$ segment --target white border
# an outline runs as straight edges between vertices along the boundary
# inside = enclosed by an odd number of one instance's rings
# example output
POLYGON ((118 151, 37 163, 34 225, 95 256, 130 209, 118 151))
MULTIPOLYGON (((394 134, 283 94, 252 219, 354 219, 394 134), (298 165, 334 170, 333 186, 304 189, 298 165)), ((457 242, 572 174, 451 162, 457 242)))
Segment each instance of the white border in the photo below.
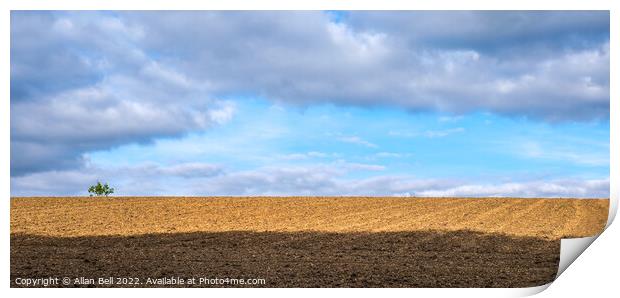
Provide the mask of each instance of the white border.
POLYGON ((129 1, 119 0, 97 1, 62 0, 51 1, 29 0, 23 0, 5 5, 10 9, 35 9, 42 10, 51 9, 60 10, 71 9, 76 10, 119 9, 166 10, 173 9, 177 10, 194 9, 227 10, 404 10, 408 9, 425 10, 523 10, 608 10, 612 6, 613 0, 591 0, 587 1, 569 0, 530 0, 512 1, 478 0, 460 1, 454 0, 414 1, 400 1, 396 0, 386 1, 362 0, 304 0, 292 1, 270 0, 253 0, 204 1, 178 0, 174 1, 158 0, 139 0, 129 1))
MULTIPOLYGON (((131 289, 91 290, 7 289, 9 282, 10 189, 10 176, 9 172, 10 124, 9 118, 10 104, 9 84, 10 80, 10 10, 30 9, 45 10, 95 10, 99 9, 116 10, 169 10, 200 9, 223 10, 237 9, 258 10, 296 10, 300 9, 321 10, 378 10, 405 9, 428 10, 439 9, 462 10, 546 10, 611 10, 611 82, 617 81, 617 71, 620 66, 614 55, 620 47, 618 33, 619 24, 618 1, 608 0, 529 0, 513 1, 479 0, 462 1, 454 0, 410 1, 335 0, 301 1, 251 0, 205 1, 177 0, 172 1, 156 0, 117 0, 99 1, 59 0, 53 1, 23 0, 18 2, 0 1, 0 32, 1 36, 0 51, 0 88, 4 96, 0 110, 0 127, 2 143, 0 158, 0 163, 3 167, 0 173, 0 191, 3 195, 4 207, 0 213, 4 230, 5 240, 0 250, 4 263, 1 276, 4 290, 11 296, 50 296, 67 297, 87 295, 97 297, 107 297, 112 294, 136 295, 138 291, 131 289)), ((361 296, 372 295, 409 296, 414 295, 446 297, 492 297, 534 294, 546 287, 535 289, 346 289, 307 289, 303 290, 289 289, 266 289, 262 290, 242 289, 211 289, 206 291, 199 289, 182 289, 183 294, 200 296, 209 295, 243 296, 250 295, 284 297, 294 296, 311 297, 319 295, 342 295, 361 296)), ((577 289, 583 293, 583 287, 596 287, 609 290, 596 296, 613 296, 617 290, 613 281, 617 280, 618 262, 611 247, 618 247, 618 228, 610 228, 592 246, 607 254, 586 255, 593 266, 600 263, 600 267, 590 267, 591 271, 597 268, 607 268, 595 272, 574 272, 569 268, 556 283, 561 284, 562 288, 551 287, 547 295, 569 295, 577 289), (610 283, 598 284, 605 276, 610 283)), ((609 224, 615 217, 619 195, 619 180, 620 172, 618 156, 620 152, 618 120, 618 91, 612 82, 611 89, 610 155, 611 171, 610 175, 612 207, 609 224)), ((179 290, 167 289, 141 289, 140 295, 158 296, 165 297, 178 294, 179 290)))

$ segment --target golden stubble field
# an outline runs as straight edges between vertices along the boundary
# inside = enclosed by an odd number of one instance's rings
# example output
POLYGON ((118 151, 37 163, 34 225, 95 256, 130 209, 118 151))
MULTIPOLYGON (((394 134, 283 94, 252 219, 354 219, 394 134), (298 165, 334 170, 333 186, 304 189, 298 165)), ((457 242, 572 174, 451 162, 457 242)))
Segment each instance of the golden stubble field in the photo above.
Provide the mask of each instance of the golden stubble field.
MULTIPOLYGON (((264 278, 268 287, 518 287, 544 284, 554 279, 559 259, 559 239, 590 236, 601 232, 607 220, 609 199, 429 198, 323 197, 255 197, 243 198, 221 197, 198 198, 174 197, 116 197, 112 198, 11 198, 11 279, 26 276, 68 276, 96 278, 105 276, 147 278, 196 277, 264 278)), ((141 283, 130 286, 153 286, 141 283)))

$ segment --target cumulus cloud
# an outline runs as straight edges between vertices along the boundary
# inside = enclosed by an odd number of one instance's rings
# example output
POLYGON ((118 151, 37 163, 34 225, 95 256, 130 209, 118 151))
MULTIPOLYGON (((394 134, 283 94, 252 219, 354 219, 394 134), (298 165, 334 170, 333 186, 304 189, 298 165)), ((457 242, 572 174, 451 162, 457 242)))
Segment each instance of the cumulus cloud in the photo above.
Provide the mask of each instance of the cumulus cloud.
POLYGON ((357 11, 345 14, 347 21, 355 27, 364 30, 395 33, 406 37, 405 41, 410 44, 434 45, 439 47, 457 49, 474 48, 483 53, 499 53, 504 55, 523 56, 534 55, 539 51, 553 52, 565 48, 583 48, 609 39, 609 14, 605 12, 577 11, 498 11, 494 12, 472 11, 446 11, 395 13, 388 11, 357 11), (575 43, 575 36, 589 37, 575 43))
POLYGON ((419 196, 442 197, 541 197, 584 197, 609 198, 609 179, 600 179, 598 180, 561 180, 546 182, 534 181, 536 182, 523 182, 492 184, 467 184, 445 189, 432 189, 420 191, 414 194, 419 196))
POLYGON ((381 175, 358 179, 347 178, 347 173, 363 171, 382 171, 380 166, 337 161, 333 163, 308 166, 264 167, 250 170, 230 171, 218 165, 199 163, 192 163, 169 166, 149 164, 104 169, 92 166, 86 169, 42 172, 11 178, 11 191, 14 196, 59 195, 86 195, 85 187, 100 179, 111 183, 116 189, 118 195, 135 195, 246 196, 274 195, 281 196, 291 195, 320 196, 407 196, 430 197, 561 197, 605 198, 609 196, 609 179, 560 179, 545 181, 525 181, 486 183, 482 184, 469 181, 445 179, 424 179, 411 176, 393 175, 381 175))
MULTIPOLYGON (((53 12, 17 11, 11 14, 11 175, 16 176, 51 170, 76 169, 85 166, 84 153, 112 148, 127 143, 148 142, 161 137, 177 137, 229 121, 235 112, 234 103, 217 99, 244 94, 260 96, 278 104, 309 105, 320 103, 360 106, 388 106, 414 111, 438 111, 459 114, 480 110, 512 116, 524 116, 546 121, 585 121, 609 118, 609 12, 349 12, 337 21, 324 12, 225 12, 203 11, 181 12, 53 12)), ((350 136, 346 141, 374 148, 376 144, 350 136)))
POLYGON ((205 129, 213 125, 222 124, 230 120, 235 108, 232 102, 212 99, 206 92, 208 84, 194 80, 170 66, 161 64, 147 54, 137 43, 143 36, 140 28, 128 26, 122 19, 99 13, 92 19, 80 14, 63 14, 18 12, 12 15, 11 107, 11 175, 19 175, 44 170, 77 168, 85 165, 84 153, 109 149, 123 144, 149 142, 156 138, 181 136, 189 132, 205 129))
POLYGON ((327 13, 315 12, 242 12, 228 13, 206 12, 152 14, 150 13, 125 16, 133 25, 143 28, 145 45, 151 51, 163 52, 163 61, 183 61, 191 57, 192 63, 181 63, 184 72, 211 82, 216 93, 255 92, 275 101, 300 104, 324 102, 352 105, 390 105, 412 110, 437 110, 458 113, 483 110, 510 115, 522 115, 553 121, 607 118, 609 113, 609 13, 602 12, 350 12, 339 22, 332 21, 327 13))
POLYGON ((183 187, 183 180, 188 178, 195 179, 203 179, 207 177, 215 177, 224 173, 224 169, 218 165, 193 162, 195 163, 182 163, 169 166, 149 163, 127 166, 104 168, 87 163, 85 166, 76 169, 41 171, 11 178, 11 194, 15 196, 77 195, 87 195, 86 188, 98 181, 108 182, 115 188, 117 193, 121 195, 155 195, 176 194, 180 195, 189 194, 183 187))

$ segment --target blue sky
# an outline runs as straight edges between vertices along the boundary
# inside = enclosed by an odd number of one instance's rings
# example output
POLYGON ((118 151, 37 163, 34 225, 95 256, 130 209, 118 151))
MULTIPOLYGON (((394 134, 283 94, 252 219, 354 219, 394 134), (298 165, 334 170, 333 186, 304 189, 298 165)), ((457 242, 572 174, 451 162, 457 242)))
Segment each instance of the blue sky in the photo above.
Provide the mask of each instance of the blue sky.
POLYGON ((609 14, 605 12, 13 12, 11 16, 11 195, 83 195, 88 185, 98 180, 109 181, 120 195, 365 195, 438 196, 608 197, 609 193, 609 14))

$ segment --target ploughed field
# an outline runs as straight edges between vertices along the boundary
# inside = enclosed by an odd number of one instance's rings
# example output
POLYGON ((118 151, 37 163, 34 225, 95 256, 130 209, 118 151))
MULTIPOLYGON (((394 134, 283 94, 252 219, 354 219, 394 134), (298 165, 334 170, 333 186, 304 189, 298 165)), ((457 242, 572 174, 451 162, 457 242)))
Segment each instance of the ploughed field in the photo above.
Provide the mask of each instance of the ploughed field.
MULTIPOLYGON (((71 277, 70 286, 79 286, 72 280, 79 277, 98 281, 90 286, 162 286, 174 278, 233 279, 263 279, 264 283, 249 286, 274 287, 521 287, 542 285, 555 279, 559 260, 560 239, 591 236, 601 232, 607 220, 609 200, 605 199, 421 198, 333 197, 258 197, 242 198, 220 197, 196 198, 174 197, 120 198, 11 198, 11 284, 18 287, 17 278, 71 277), (111 285, 99 283, 98 278, 130 278, 111 285)), ((235 283, 213 285, 203 283, 195 286, 248 286, 235 283)))

